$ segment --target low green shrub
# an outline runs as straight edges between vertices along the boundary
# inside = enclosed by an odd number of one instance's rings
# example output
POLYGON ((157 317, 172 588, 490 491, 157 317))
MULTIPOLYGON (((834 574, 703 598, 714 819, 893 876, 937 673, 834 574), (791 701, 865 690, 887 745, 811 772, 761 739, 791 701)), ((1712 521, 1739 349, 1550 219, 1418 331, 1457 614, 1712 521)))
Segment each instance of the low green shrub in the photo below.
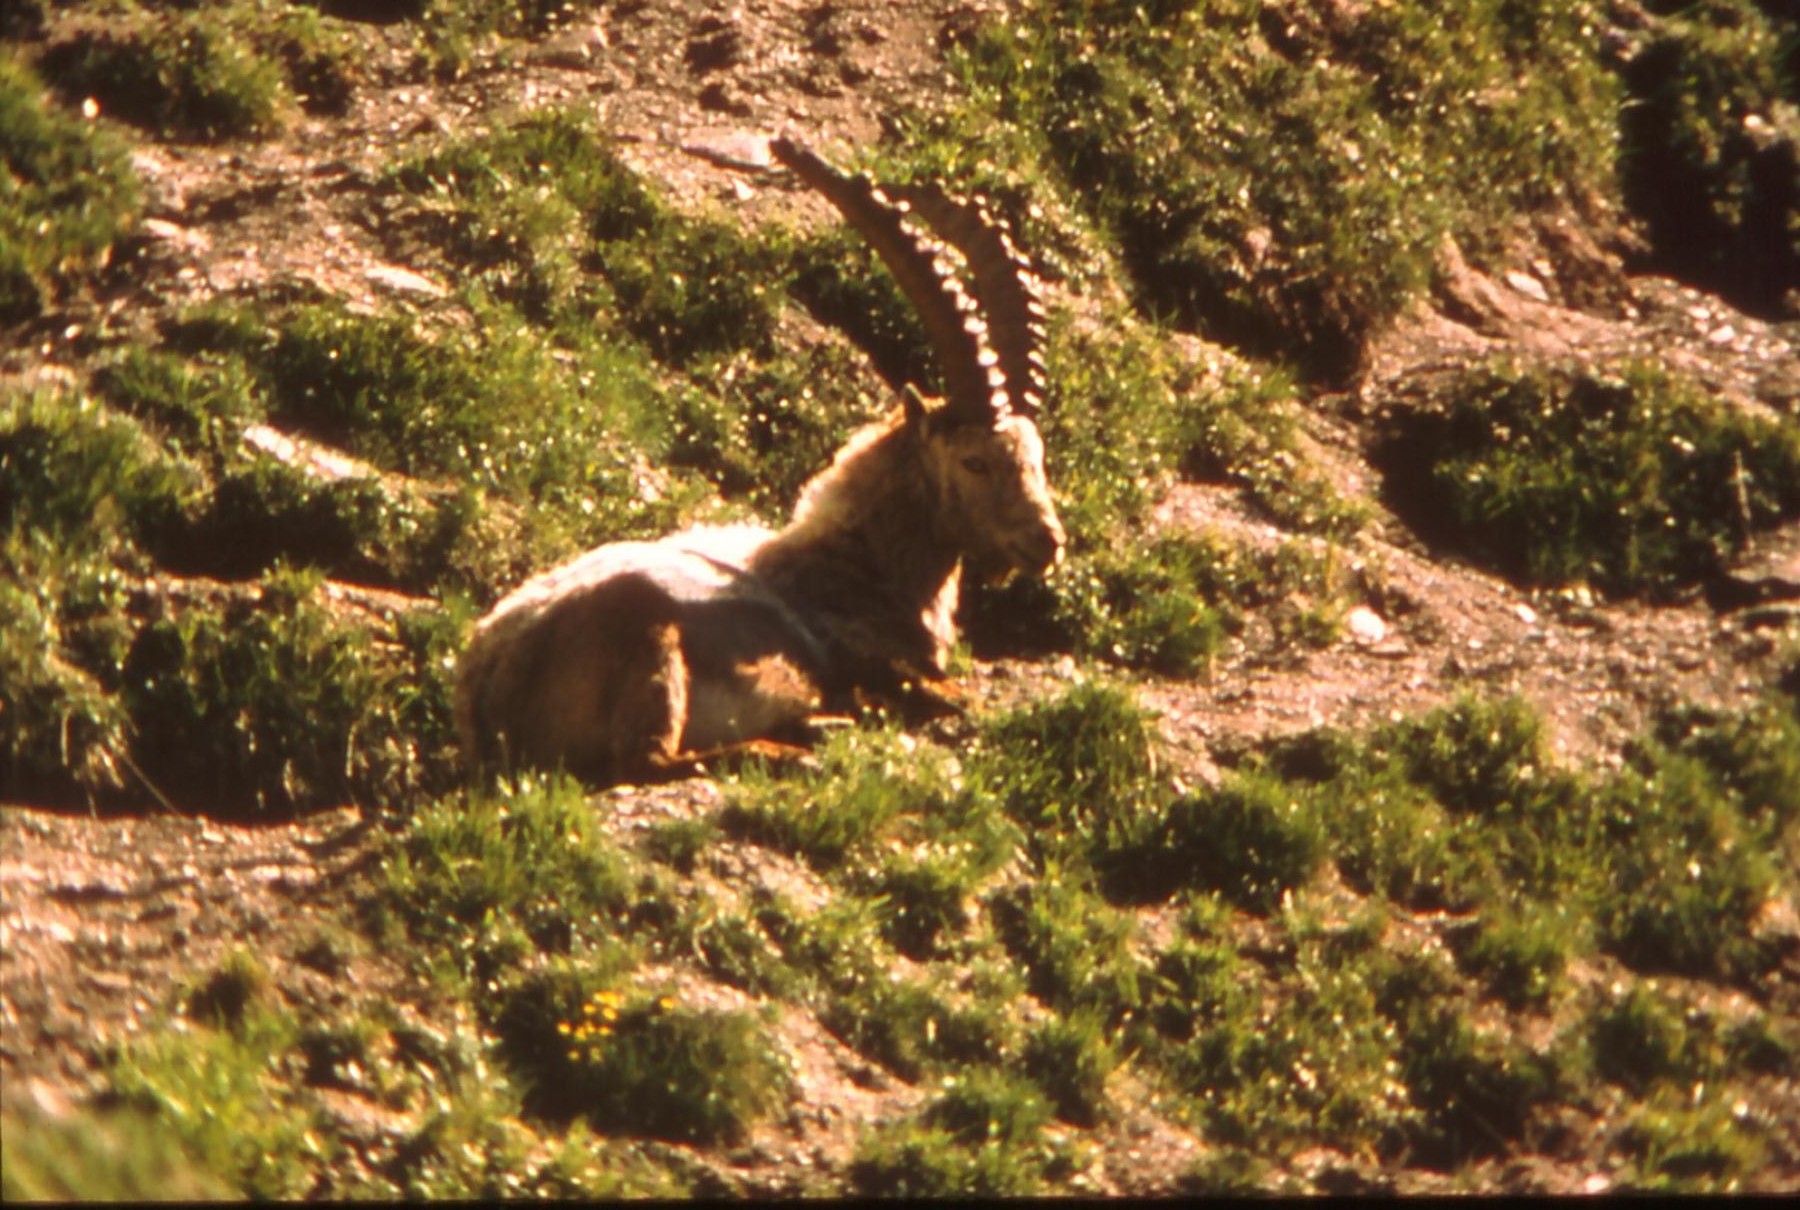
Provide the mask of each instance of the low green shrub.
POLYGON ((797 855, 822 872, 831 872, 890 835, 908 819, 958 814, 957 801, 963 798, 952 758, 942 750, 920 747, 912 738, 891 727, 880 730, 848 730, 830 735, 814 750, 819 764, 790 778, 749 767, 730 788, 727 806, 719 821, 726 829, 797 855))
POLYGON ((111 553, 130 561, 119 549, 120 539, 142 541, 178 523, 205 485, 199 467, 190 460, 169 453, 143 425, 102 406, 84 394, 19 392, 0 401, 0 522, 10 534, 41 533, 74 552, 111 553))
MULTIPOLYGON (((1428 280, 1433 253, 1445 234, 1473 244, 1491 240, 1521 211, 1554 204, 1604 208, 1615 160, 1612 113, 1617 87, 1594 51, 1592 30, 1602 17, 1594 5, 1479 3, 1454 10, 1412 2, 1327 14, 1300 5, 1085 3, 1045 0, 980 30, 963 51, 977 115, 1038 135, 1041 163, 1063 181, 1120 248, 1140 306, 1262 353, 1278 352, 1317 371, 1340 373, 1354 360, 1365 336, 1428 280)), ((969 137, 980 138, 982 122, 969 120, 969 137)))
POLYGON ((1412 419, 1381 456, 1392 501, 1429 537, 1466 551, 1522 583, 1551 586, 1581 580, 1620 595, 1668 590, 1712 576, 1758 530, 1800 512, 1800 436, 1790 427, 1740 411, 1673 372, 1647 362, 1630 362, 1596 371, 1582 368, 1516 369, 1500 363, 1468 371, 1449 388, 1444 416, 1412 419))
POLYGON ((1765 1130, 1741 1113, 1741 1103, 1701 1087, 1695 1090, 1662 1089, 1633 1111, 1620 1135, 1623 1152, 1633 1161, 1620 1185, 1634 1192, 1733 1192, 1743 1189, 1746 1178, 1766 1169, 1770 1152, 1765 1130))
POLYGON ((93 391, 108 403, 153 427, 172 445, 192 458, 216 463, 229 457, 239 447, 245 426, 265 420, 266 403, 246 365, 237 358, 189 358, 173 350, 132 345, 98 367, 92 378, 93 391))
POLYGON ((1108 856, 1107 872, 1119 895, 1130 896, 1134 890, 1156 899, 1181 886, 1216 892, 1238 907, 1263 914, 1275 910, 1289 893, 1308 882, 1325 853, 1325 832, 1310 800, 1282 781, 1241 774, 1217 790, 1191 792, 1169 803, 1154 819, 1146 820, 1127 844, 1108 856))
MULTIPOLYGON (((443 681, 415 673, 442 656, 453 637, 425 626, 396 623, 397 646, 369 643, 380 624, 348 620, 318 601, 319 580, 280 568, 281 548, 243 570, 268 573, 253 592, 138 594, 134 588, 169 544, 204 530, 225 502, 242 522, 269 492, 219 493, 207 474, 212 453, 196 446, 193 458, 161 437, 153 422, 135 420, 83 396, 22 394, 9 397, 0 415, 0 518, 13 576, 4 585, 9 659, 6 782, 19 792, 56 799, 78 792, 92 800, 130 784, 163 799, 203 797, 225 812, 263 813, 355 798, 376 804, 445 783, 443 681)), ((356 487, 329 492, 272 471, 275 480, 326 506, 320 520, 340 526, 343 508, 381 510, 382 500, 356 487)), ((355 566, 370 537, 335 530, 339 566, 355 566)), ((289 533, 283 539, 304 550, 308 535, 289 533)))
MULTIPOLYGON (((125 362, 104 383, 126 405, 176 417, 217 409, 214 383, 247 381, 253 408, 277 423, 373 463, 426 481, 406 486, 362 480, 311 484, 254 462, 247 473, 242 453, 230 449, 215 452, 215 478, 252 475, 246 507, 227 509, 216 521, 241 526, 257 514, 309 509, 328 530, 323 548, 295 549, 288 557, 323 559, 334 573, 426 591, 450 586, 488 598, 528 569, 604 539, 643 536, 669 528, 706 490, 691 474, 651 474, 642 464, 645 453, 666 454, 673 424, 639 355, 594 335, 573 358, 504 310, 493 313, 480 336, 435 333, 406 316, 357 316, 332 303, 285 308, 266 320, 216 307, 189 312, 170 326, 166 367, 125 362)), ((245 553, 267 560, 294 526, 253 535, 245 553)), ((192 421, 167 421, 179 432, 192 421)))
POLYGON ((479 51, 498 37, 540 37, 570 21, 582 8, 581 0, 394 0, 397 13, 416 22, 415 44, 421 65, 440 79, 462 78, 474 67, 479 51))
POLYGON ((1415 1153, 1428 1162, 1449 1166, 1507 1152, 1524 1138, 1534 1110, 1563 1093, 1563 1082, 1555 1060, 1527 1049, 1521 1042, 1479 1033, 1457 1007, 1417 1008, 1403 1020, 1400 1065, 1413 1102, 1422 1112, 1422 1117, 1406 1133, 1415 1153))
POLYGON ((944 1090, 925 1110, 922 1117, 927 1124, 945 1129, 962 1142, 978 1145, 991 1139, 1007 1146, 1029 1145, 1036 1140, 1052 1115, 1048 1104, 1033 1083, 1005 1072, 989 1068, 977 1068, 946 1082, 944 1090))
POLYGON ((1144 999, 1144 970, 1134 947, 1136 929, 1132 915, 1112 906, 1077 878, 1051 866, 1032 881, 995 894, 988 905, 995 932, 1023 974, 1027 990, 1062 1014, 1088 1014, 1112 1027, 1122 1023, 1142 1006, 1144 999))
POLYGON ((387 864, 381 910, 435 950, 447 950, 459 974, 485 982, 534 952, 566 954, 604 948, 633 901, 633 875, 627 857, 612 845, 580 786, 571 779, 529 777, 442 798, 414 813, 387 864))
POLYGON ((898 855, 885 863, 868 881, 868 889, 883 905, 887 914, 883 926, 883 934, 896 951, 918 962, 941 955, 969 926, 968 904, 975 879, 959 853, 927 852, 919 856, 898 855))
POLYGON ((595 984, 569 968, 554 968, 512 987, 495 1016, 503 1050, 529 1074, 528 1103, 538 1111, 563 1116, 580 1115, 599 1130, 710 1144, 739 1139, 758 1118, 786 1101, 788 1074, 756 1017, 748 1013, 686 1007, 674 993, 627 992, 595 984))
POLYGON ((892 953, 883 949, 870 950, 866 943, 858 954, 846 954, 824 981, 826 994, 818 1015, 821 1023, 844 1042, 909 1082, 953 1072, 975 1064, 998 1063, 1015 1055, 1019 1044, 1019 1028, 1012 1003, 1000 996, 983 996, 958 990, 954 971, 934 969, 918 979, 892 978, 892 953))
POLYGON ((1658 1083, 1673 1081, 1685 1084, 1709 1075, 1703 1039, 1690 1031, 1682 1007, 1652 987, 1638 985, 1596 1008, 1591 1017, 1589 1041, 1598 1075, 1640 1093, 1658 1083))
MULTIPOLYGON (((1464 956, 1529 1000, 1548 992, 1568 946, 1592 941, 1638 968, 1746 978, 1775 962, 1775 943, 1753 923, 1785 875, 1772 855, 1782 851, 1786 814, 1765 795, 1782 787, 1793 753, 1791 711, 1778 696, 1763 706, 1707 724, 1667 727, 1673 746, 1651 742, 1639 748, 1629 766, 1610 777, 1589 779, 1554 770, 1543 748, 1540 723, 1520 701, 1464 701, 1419 719, 1377 729, 1359 743, 1305 745, 1317 817, 1324 821, 1340 869, 1354 884, 1419 906, 1486 909, 1496 920, 1464 956)), ((1299 771, 1299 749, 1292 748, 1273 763, 1299 771)))
POLYGON ((1051 1150, 1042 1137, 1051 1109, 1033 1083, 992 1068, 978 1067, 945 1081, 944 1091, 911 1120, 879 1128, 863 1137, 851 1166, 850 1182, 861 1193, 891 1197, 1018 1196, 1040 1191, 1051 1150))
POLYGON ((1049 851, 1055 851, 1054 835, 1098 834, 1135 816, 1142 801, 1158 792, 1157 767, 1151 718, 1123 688, 1097 681, 1081 681, 1059 696, 993 718, 983 723, 974 748, 972 778, 1049 851))
POLYGON ((41 79, 11 53, 0 53, 0 324, 28 321, 46 310, 80 274, 105 264, 117 242, 134 225, 141 205, 139 184, 123 144, 102 128, 48 104, 41 79))
POLYGON ((1121 1057, 1109 1037, 1103 1021, 1097 1014, 1078 1011, 1052 1016, 1037 1026, 1027 1035, 1021 1058, 1021 1070, 1038 1086, 1059 1118, 1078 1126, 1092 1128, 1111 1118, 1115 1109, 1107 1089, 1108 1078, 1119 1066, 1121 1057))
POLYGON ((132 721, 113 675, 131 639, 128 583, 109 560, 73 554, 49 532, 10 530, 4 540, 5 561, 17 574, 0 578, 0 784, 12 801, 94 801, 126 785, 131 765, 132 721))
POLYGON ((1560 988, 1570 955, 1582 944, 1581 929, 1575 926, 1569 911, 1557 905, 1528 901, 1514 908, 1496 907, 1481 922, 1476 933, 1458 954, 1460 964, 1483 978, 1489 991, 1512 1009, 1548 1006, 1560 988))
POLYGON ((1020 628, 1020 614, 1049 615, 1039 641, 1056 649, 1071 649, 1083 655, 1176 678, 1198 676, 1221 646, 1233 620, 1201 589, 1203 549, 1187 538, 1163 538, 1145 547, 1106 547, 1076 559, 1058 573, 1053 585, 1022 583, 1002 597, 977 606, 993 618, 978 613, 973 623, 978 641, 992 642, 1002 624, 1020 628))
POLYGON ((293 101, 282 65, 259 48, 246 33, 208 10, 154 15, 132 7, 123 23, 107 30, 89 30, 53 47, 45 56, 43 70, 66 95, 96 97, 103 111, 168 135, 214 141, 273 135, 293 101))
MULTIPOLYGON (((218 611, 178 608, 138 629, 118 671, 120 696, 133 721, 135 764, 162 793, 190 801, 203 798, 224 813, 266 814, 352 800, 380 808, 448 788, 455 776, 443 747, 446 706, 425 700, 446 687, 415 679, 419 663, 443 657, 443 649, 409 655, 373 641, 374 626, 342 620, 318 600, 318 577, 278 570, 265 578, 256 597, 244 597, 218 611)), ((415 629, 411 637, 430 643, 435 636, 415 629)))
POLYGON ((1399 1029, 1380 1008, 1369 960, 1361 953, 1339 953, 1315 939, 1295 944, 1291 970, 1264 976, 1198 946, 1188 946, 1180 961, 1165 963, 1151 1020, 1180 1026, 1174 1032, 1151 1040, 1158 1065, 1194 1103, 1211 1137, 1226 1145, 1279 1155, 1308 1139, 1349 1152, 1394 1153, 1420 1117, 1412 1089, 1398 1075, 1399 1029))
POLYGON ((784 998, 800 994, 806 981, 775 944, 763 922, 763 913, 723 913, 703 907, 682 921, 674 931, 685 951, 692 953, 705 971, 722 982, 758 996, 784 998))

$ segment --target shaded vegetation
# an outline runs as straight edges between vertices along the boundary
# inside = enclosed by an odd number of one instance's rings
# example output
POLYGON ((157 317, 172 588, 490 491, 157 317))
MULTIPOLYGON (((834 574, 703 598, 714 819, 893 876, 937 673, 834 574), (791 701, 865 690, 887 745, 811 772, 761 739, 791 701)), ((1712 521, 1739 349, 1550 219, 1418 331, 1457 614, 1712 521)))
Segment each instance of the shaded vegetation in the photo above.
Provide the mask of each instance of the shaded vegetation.
POLYGON ((1651 259, 1659 268, 1718 292, 1749 311, 1774 317, 1795 312, 1794 283, 1800 279, 1800 64, 1795 59, 1796 29, 1791 6, 1784 22, 1777 7, 1740 0, 1712 0, 1694 5, 1655 5, 1662 18, 1644 33, 1620 72, 1629 97, 1620 110, 1622 189, 1629 206, 1645 223, 1652 246, 1651 259))

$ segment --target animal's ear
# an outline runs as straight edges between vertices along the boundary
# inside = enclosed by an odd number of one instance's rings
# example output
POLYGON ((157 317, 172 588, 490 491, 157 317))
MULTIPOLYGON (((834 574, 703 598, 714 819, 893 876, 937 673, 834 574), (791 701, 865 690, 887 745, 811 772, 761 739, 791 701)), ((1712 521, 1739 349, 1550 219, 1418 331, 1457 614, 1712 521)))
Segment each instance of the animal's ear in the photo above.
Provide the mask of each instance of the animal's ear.
POLYGON ((925 395, 912 383, 905 383, 901 389, 904 428, 918 441, 938 438, 972 423, 969 417, 943 400, 925 395))
POLYGON ((918 434, 927 433, 930 419, 930 412, 923 396, 914 384, 909 382, 904 385, 901 393, 903 402, 905 424, 909 429, 918 434))

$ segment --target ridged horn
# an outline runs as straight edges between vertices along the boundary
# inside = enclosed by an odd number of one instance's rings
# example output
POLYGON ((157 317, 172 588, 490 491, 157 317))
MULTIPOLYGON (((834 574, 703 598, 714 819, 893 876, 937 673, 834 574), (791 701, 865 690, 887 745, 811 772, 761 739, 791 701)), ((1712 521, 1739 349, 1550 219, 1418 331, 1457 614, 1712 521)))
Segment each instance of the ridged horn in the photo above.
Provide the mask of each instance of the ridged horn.
POLYGON ((1008 377, 993 345, 977 299, 971 298, 958 279, 948 251, 908 217, 908 203, 898 202, 867 176, 844 174, 810 150, 786 138, 771 139, 770 148, 773 157, 831 202, 880 257, 920 317, 939 360, 945 380, 947 410, 953 416, 988 423, 1009 409, 1008 377))
POLYGON ((1041 355, 1044 313, 1030 266, 1014 244, 1004 220, 993 214, 981 199, 956 198, 934 183, 885 187, 898 200, 904 201, 941 237, 961 251, 970 273, 972 290, 988 324, 988 337, 997 355, 1013 411, 1035 418, 1046 395, 1046 371, 1041 355))

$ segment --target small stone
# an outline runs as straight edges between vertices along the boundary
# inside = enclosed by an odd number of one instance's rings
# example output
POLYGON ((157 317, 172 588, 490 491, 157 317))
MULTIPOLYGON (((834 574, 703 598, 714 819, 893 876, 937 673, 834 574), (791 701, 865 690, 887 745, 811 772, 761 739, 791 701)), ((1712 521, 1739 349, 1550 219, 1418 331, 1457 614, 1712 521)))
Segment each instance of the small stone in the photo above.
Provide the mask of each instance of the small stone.
POLYGON ((429 278, 403 267, 387 264, 375 264, 365 270, 365 278, 372 284, 399 294, 408 294, 431 298, 442 298, 446 293, 445 288, 429 278))
POLYGON ((1381 616, 1368 607, 1359 605, 1349 611, 1345 619, 1346 629, 1352 639, 1360 645, 1369 646, 1382 642, 1388 634, 1388 626, 1381 616))
POLYGON ((1509 270, 1504 275, 1506 282, 1516 291, 1539 302, 1549 302, 1549 296, 1543 284, 1534 277, 1521 271, 1509 270))

